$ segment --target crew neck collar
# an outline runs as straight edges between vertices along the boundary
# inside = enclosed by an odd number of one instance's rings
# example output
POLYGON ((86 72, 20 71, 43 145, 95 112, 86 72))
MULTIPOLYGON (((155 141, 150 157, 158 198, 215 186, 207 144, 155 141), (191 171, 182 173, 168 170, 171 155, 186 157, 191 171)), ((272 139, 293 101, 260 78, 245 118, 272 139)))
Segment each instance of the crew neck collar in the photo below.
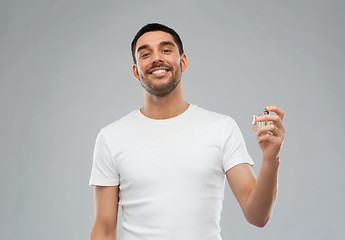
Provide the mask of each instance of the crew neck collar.
POLYGON ((190 103, 188 107, 185 111, 178 115, 174 117, 165 119, 156 119, 150 118, 144 115, 140 110, 141 109, 137 109, 137 113, 140 117, 142 119, 149 122, 158 123, 163 123, 174 122, 185 117, 187 115, 194 109, 196 105, 190 103))

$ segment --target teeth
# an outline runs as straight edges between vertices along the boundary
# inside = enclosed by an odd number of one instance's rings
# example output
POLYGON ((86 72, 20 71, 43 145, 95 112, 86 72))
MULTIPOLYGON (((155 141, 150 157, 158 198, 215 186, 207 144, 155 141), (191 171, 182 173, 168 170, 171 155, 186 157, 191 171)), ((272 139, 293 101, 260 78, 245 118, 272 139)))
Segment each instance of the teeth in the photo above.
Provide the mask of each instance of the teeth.
POLYGON ((151 73, 153 74, 157 74, 166 72, 166 70, 157 70, 153 72, 151 73))

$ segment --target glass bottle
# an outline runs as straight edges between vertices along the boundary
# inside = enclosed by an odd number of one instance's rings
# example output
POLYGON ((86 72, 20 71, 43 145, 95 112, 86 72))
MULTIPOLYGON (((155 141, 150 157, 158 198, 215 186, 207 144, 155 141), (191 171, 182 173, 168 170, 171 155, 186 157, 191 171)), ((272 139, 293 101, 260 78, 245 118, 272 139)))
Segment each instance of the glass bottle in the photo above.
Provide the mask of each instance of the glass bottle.
POLYGON ((266 115, 270 113, 266 108, 263 112, 263 114, 254 114, 252 118, 252 130, 256 132, 261 126, 270 125, 268 124, 273 124, 273 121, 266 121, 258 122, 256 118, 259 116, 264 115, 266 115))

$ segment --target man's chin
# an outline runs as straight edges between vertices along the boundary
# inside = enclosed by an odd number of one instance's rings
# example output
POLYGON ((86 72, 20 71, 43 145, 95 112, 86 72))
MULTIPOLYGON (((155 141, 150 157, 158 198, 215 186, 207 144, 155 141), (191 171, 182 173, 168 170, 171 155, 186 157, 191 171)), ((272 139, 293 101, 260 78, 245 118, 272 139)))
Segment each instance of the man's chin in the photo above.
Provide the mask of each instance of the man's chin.
POLYGON ((153 87, 151 88, 160 89, 165 89, 172 85, 172 79, 164 77, 159 77, 161 78, 156 78, 148 79, 147 84, 151 86, 153 87))
POLYGON ((165 79, 169 79, 171 78, 167 75, 163 75, 159 76, 150 75, 149 78, 146 79, 158 80, 165 79))
POLYGON ((167 76, 158 77, 154 77, 150 76, 149 78, 143 79, 141 80, 141 84, 144 88, 146 91, 155 96, 159 97, 163 97, 168 95, 176 89, 180 81, 176 82, 171 77, 169 78, 165 77, 167 76))
POLYGON ((151 94, 158 97, 162 97, 166 96, 170 94, 175 90, 177 86, 170 86, 165 85, 163 88, 163 86, 159 87, 160 86, 154 86, 154 84, 149 87, 145 87, 145 90, 151 94))

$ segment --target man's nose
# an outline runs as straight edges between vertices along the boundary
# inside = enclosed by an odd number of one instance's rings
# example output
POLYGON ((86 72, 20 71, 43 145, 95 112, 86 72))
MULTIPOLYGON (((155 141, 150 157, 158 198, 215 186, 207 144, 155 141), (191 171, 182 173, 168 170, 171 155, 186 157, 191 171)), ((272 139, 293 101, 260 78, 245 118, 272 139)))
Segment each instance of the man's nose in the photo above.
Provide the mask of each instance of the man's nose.
POLYGON ((152 62, 155 63, 159 62, 163 62, 163 59, 161 54, 159 53, 153 53, 152 56, 152 62))

